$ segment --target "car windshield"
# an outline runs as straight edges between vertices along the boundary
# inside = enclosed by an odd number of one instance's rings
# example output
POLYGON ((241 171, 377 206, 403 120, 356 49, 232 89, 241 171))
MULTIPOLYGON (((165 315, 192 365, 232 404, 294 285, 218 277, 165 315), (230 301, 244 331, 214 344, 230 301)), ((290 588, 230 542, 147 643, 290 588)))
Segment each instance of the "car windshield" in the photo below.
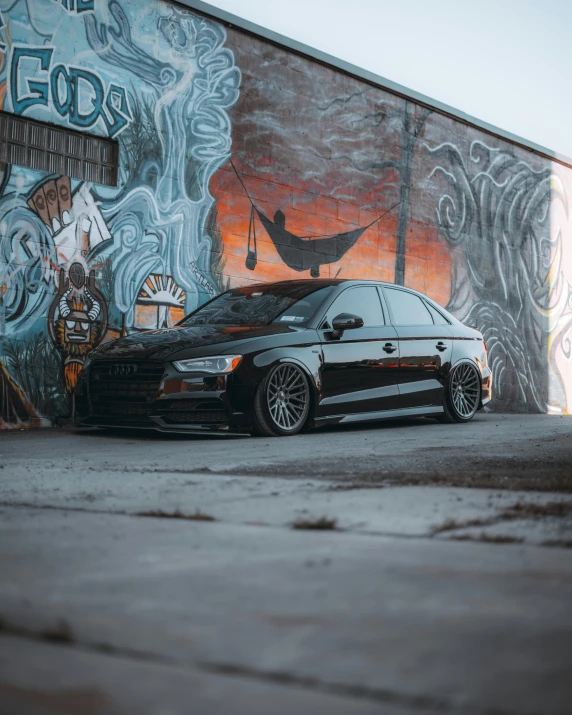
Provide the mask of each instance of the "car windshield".
POLYGON ((239 288, 228 291, 207 303, 181 321, 179 325, 187 327, 201 325, 254 326, 264 326, 273 323, 305 327, 323 301, 333 290, 332 286, 321 287, 310 284, 284 285, 284 284, 267 285, 239 288))

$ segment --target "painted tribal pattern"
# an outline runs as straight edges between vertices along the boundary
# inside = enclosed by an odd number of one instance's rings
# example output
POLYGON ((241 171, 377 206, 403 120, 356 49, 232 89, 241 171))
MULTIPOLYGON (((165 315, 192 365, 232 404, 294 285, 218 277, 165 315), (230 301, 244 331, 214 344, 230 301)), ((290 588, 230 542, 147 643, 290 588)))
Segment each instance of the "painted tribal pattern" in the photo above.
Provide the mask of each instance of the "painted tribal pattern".
POLYGON ((453 268, 454 279, 448 308, 463 321, 479 329, 487 342, 496 396, 507 403, 519 404, 531 411, 550 412, 552 395, 556 391, 561 400, 566 393, 565 376, 557 368, 552 372, 557 385, 551 384, 546 368, 550 353, 560 352, 565 361, 570 361, 572 340, 572 288, 570 280, 563 271, 563 230, 551 220, 551 208, 557 201, 568 215, 568 200, 562 181, 550 166, 536 170, 510 152, 496 149, 476 140, 470 144, 468 162, 464 162, 459 149, 450 142, 427 150, 439 163, 431 172, 431 177, 442 176, 450 189, 440 197, 436 211, 439 229, 451 246, 459 248, 453 268))

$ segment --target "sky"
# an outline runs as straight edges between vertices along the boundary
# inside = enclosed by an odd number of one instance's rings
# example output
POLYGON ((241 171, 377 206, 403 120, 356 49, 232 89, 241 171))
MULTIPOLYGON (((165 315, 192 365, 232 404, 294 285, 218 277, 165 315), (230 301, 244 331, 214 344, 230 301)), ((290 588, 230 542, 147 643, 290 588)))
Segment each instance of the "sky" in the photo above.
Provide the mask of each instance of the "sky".
POLYGON ((363 68, 572 159, 572 2, 566 0, 367 0, 209 0, 210 4, 363 68))

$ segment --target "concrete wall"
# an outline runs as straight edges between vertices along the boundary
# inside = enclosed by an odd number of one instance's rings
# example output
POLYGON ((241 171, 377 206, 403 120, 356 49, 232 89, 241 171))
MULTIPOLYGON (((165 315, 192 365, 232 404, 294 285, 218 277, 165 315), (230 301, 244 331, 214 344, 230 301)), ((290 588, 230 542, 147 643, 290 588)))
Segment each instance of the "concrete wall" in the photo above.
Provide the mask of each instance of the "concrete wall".
POLYGON ((187 312, 229 286, 285 278, 331 276, 383 279, 422 290, 484 333, 495 375, 494 409, 501 411, 572 412, 572 231, 567 204, 572 196, 572 170, 533 153, 247 34, 168 3, 131 0, 1 0, 0 100, 3 110, 118 140, 120 148, 119 186, 110 188, 0 164, 0 424, 4 427, 47 424, 72 414, 71 392, 84 356, 97 344, 137 330, 171 326, 187 312), (68 343, 61 309, 63 296, 70 308, 91 314, 82 344, 68 343), (286 252, 275 237, 286 229, 303 241, 286 252), (85 288, 73 288, 73 272, 86 276, 85 288), (341 235, 347 239, 304 244, 304 240, 341 235))

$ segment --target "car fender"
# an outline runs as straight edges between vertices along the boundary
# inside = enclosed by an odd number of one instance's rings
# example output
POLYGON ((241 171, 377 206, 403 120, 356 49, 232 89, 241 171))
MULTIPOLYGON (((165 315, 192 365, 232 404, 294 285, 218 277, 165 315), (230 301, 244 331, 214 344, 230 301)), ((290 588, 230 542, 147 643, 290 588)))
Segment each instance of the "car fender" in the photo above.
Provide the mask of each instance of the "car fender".
POLYGON ((453 339, 453 346, 451 358, 451 370, 458 364, 465 361, 469 361, 476 367, 481 375, 483 374, 483 369, 486 365, 485 361, 484 348, 482 341, 478 340, 465 340, 453 339))
POLYGON ((287 350, 280 348, 271 349, 256 355, 253 361, 254 365, 259 369, 263 370, 265 376, 271 368, 280 363, 292 363, 298 365, 305 373, 309 379, 314 397, 321 391, 321 373, 322 359, 321 348, 313 347, 301 347, 287 350))

